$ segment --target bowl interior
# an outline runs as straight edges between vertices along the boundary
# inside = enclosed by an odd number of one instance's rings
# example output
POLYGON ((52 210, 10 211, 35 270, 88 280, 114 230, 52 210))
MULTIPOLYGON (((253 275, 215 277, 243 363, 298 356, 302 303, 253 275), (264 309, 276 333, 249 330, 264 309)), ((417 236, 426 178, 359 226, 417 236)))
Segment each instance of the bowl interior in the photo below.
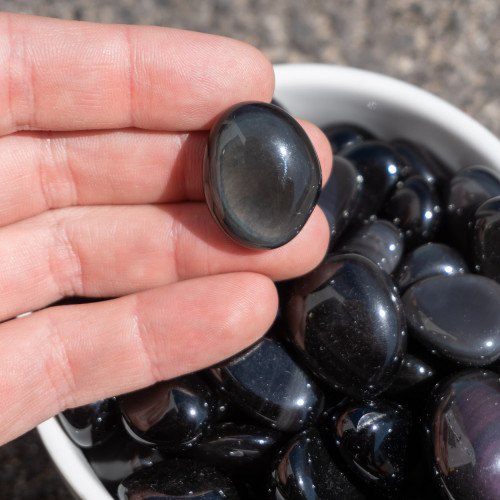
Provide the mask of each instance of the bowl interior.
MULTIPOLYGON (((500 170, 500 141, 477 122, 446 102, 422 90, 398 80, 362 70, 337 66, 310 64, 276 65, 276 99, 295 116, 307 119, 321 126, 334 122, 354 123, 367 128, 383 139, 396 138, 406 138, 424 144, 440 159, 455 170, 474 164, 488 165, 500 170)), ((59 470, 78 498, 87 500, 113 500, 91 469, 80 450, 73 445, 55 419, 51 419, 37 427, 41 438, 59 470)))

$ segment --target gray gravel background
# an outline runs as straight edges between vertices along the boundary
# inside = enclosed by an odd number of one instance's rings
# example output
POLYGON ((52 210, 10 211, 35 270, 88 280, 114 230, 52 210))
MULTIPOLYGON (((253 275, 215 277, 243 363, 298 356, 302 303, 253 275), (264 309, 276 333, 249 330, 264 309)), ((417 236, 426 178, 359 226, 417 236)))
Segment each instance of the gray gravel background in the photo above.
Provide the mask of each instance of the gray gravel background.
MULTIPOLYGON (((329 1, 271 0, 48 0, 0 0, 0 10, 4 10, 71 19, 112 23, 150 24, 176 27, 230 36, 250 43, 262 50, 274 63, 291 62, 321 62, 348 65, 372 70, 396 77, 425 88, 464 110, 500 137, 500 3, 496 0, 333 0, 329 1)), ((0 499, 36 499, 57 500, 70 498, 69 493, 55 471, 34 432, 30 433, 0 448, 0 499)))

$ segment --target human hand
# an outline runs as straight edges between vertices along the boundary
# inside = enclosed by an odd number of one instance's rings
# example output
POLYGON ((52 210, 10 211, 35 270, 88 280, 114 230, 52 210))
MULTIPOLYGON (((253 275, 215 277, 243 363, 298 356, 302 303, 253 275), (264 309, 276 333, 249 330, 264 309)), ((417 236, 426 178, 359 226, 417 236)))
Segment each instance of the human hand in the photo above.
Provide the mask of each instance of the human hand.
MULTIPOLYGON (((271 64, 255 49, 231 39, 165 28, 98 25, 0 13, 0 172, 3 180, 0 195, 0 327, 0 444, 14 438, 61 410, 137 389, 208 366, 250 345, 268 330, 277 312, 277 296, 273 282, 307 272, 318 263, 327 249, 329 233, 323 214, 317 208, 300 234, 283 248, 260 252, 240 247, 223 234, 211 218, 203 197, 202 164, 208 129, 222 111, 238 101, 272 99, 274 80, 271 64), (87 304, 46 307, 63 297, 120 297, 87 304), (14 320, 8 319, 34 309, 40 311, 14 320)), ((320 157, 326 180, 331 166, 330 145, 314 125, 303 123, 320 157)))

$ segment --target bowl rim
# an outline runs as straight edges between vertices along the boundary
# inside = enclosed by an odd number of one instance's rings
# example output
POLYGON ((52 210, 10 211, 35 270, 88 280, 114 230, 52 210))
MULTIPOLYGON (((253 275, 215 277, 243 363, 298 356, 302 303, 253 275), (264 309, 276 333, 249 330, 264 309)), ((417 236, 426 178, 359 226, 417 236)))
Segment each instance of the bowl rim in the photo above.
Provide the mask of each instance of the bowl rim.
MULTIPOLYGON (((286 108, 289 104, 284 96, 300 87, 325 89, 325 93, 335 91, 361 97, 366 100, 368 94, 373 101, 389 102, 424 118, 430 114, 438 125, 451 131, 458 140, 468 144, 474 143, 472 149, 477 150, 477 144, 481 145, 483 158, 500 172, 500 140, 480 123, 456 107, 433 94, 414 85, 392 77, 362 69, 339 65, 319 63, 289 63, 274 65, 276 80, 275 97, 286 108)), ((45 447, 63 478, 77 497, 82 500, 113 500, 85 459, 82 451, 71 442, 58 422, 56 416, 37 426, 38 433, 45 447)))

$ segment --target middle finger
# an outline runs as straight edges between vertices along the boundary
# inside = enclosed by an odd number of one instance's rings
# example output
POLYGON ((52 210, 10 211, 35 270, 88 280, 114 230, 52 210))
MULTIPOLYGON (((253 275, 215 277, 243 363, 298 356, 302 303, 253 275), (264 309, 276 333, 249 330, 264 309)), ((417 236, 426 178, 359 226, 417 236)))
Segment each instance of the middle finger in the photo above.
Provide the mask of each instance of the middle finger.
POLYGON ((317 208, 298 236, 281 248, 265 251, 246 249, 235 243, 225 235, 215 223, 205 203, 185 203, 158 205, 75 207, 49 211, 32 218, 0 229, 0 304, 0 321, 28 311, 40 308, 65 296, 114 297, 191 278, 237 271, 254 271, 268 276, 274 280, 282 280, 305 273, 317 264, 326 252, 329 234, 324 216, 317 208))
MULTIPOLYGON (((2 191, 0 195, 0 227, 38 214, 48 209, 79 205, 109 205, 175 202, 189 200, 202 201, 203 197, 202 166, 208 132, 177 133, 141 131, 134 129, 115 131, 100 131, 72 133, 19 133, 0 138, 0 175, 2 179, 2 191)), ((317 127, 307 122, 301 122, 317 151, 323 170, 323 178, 327 179, 331 166, 331 149, 327 140, 317 127)))

